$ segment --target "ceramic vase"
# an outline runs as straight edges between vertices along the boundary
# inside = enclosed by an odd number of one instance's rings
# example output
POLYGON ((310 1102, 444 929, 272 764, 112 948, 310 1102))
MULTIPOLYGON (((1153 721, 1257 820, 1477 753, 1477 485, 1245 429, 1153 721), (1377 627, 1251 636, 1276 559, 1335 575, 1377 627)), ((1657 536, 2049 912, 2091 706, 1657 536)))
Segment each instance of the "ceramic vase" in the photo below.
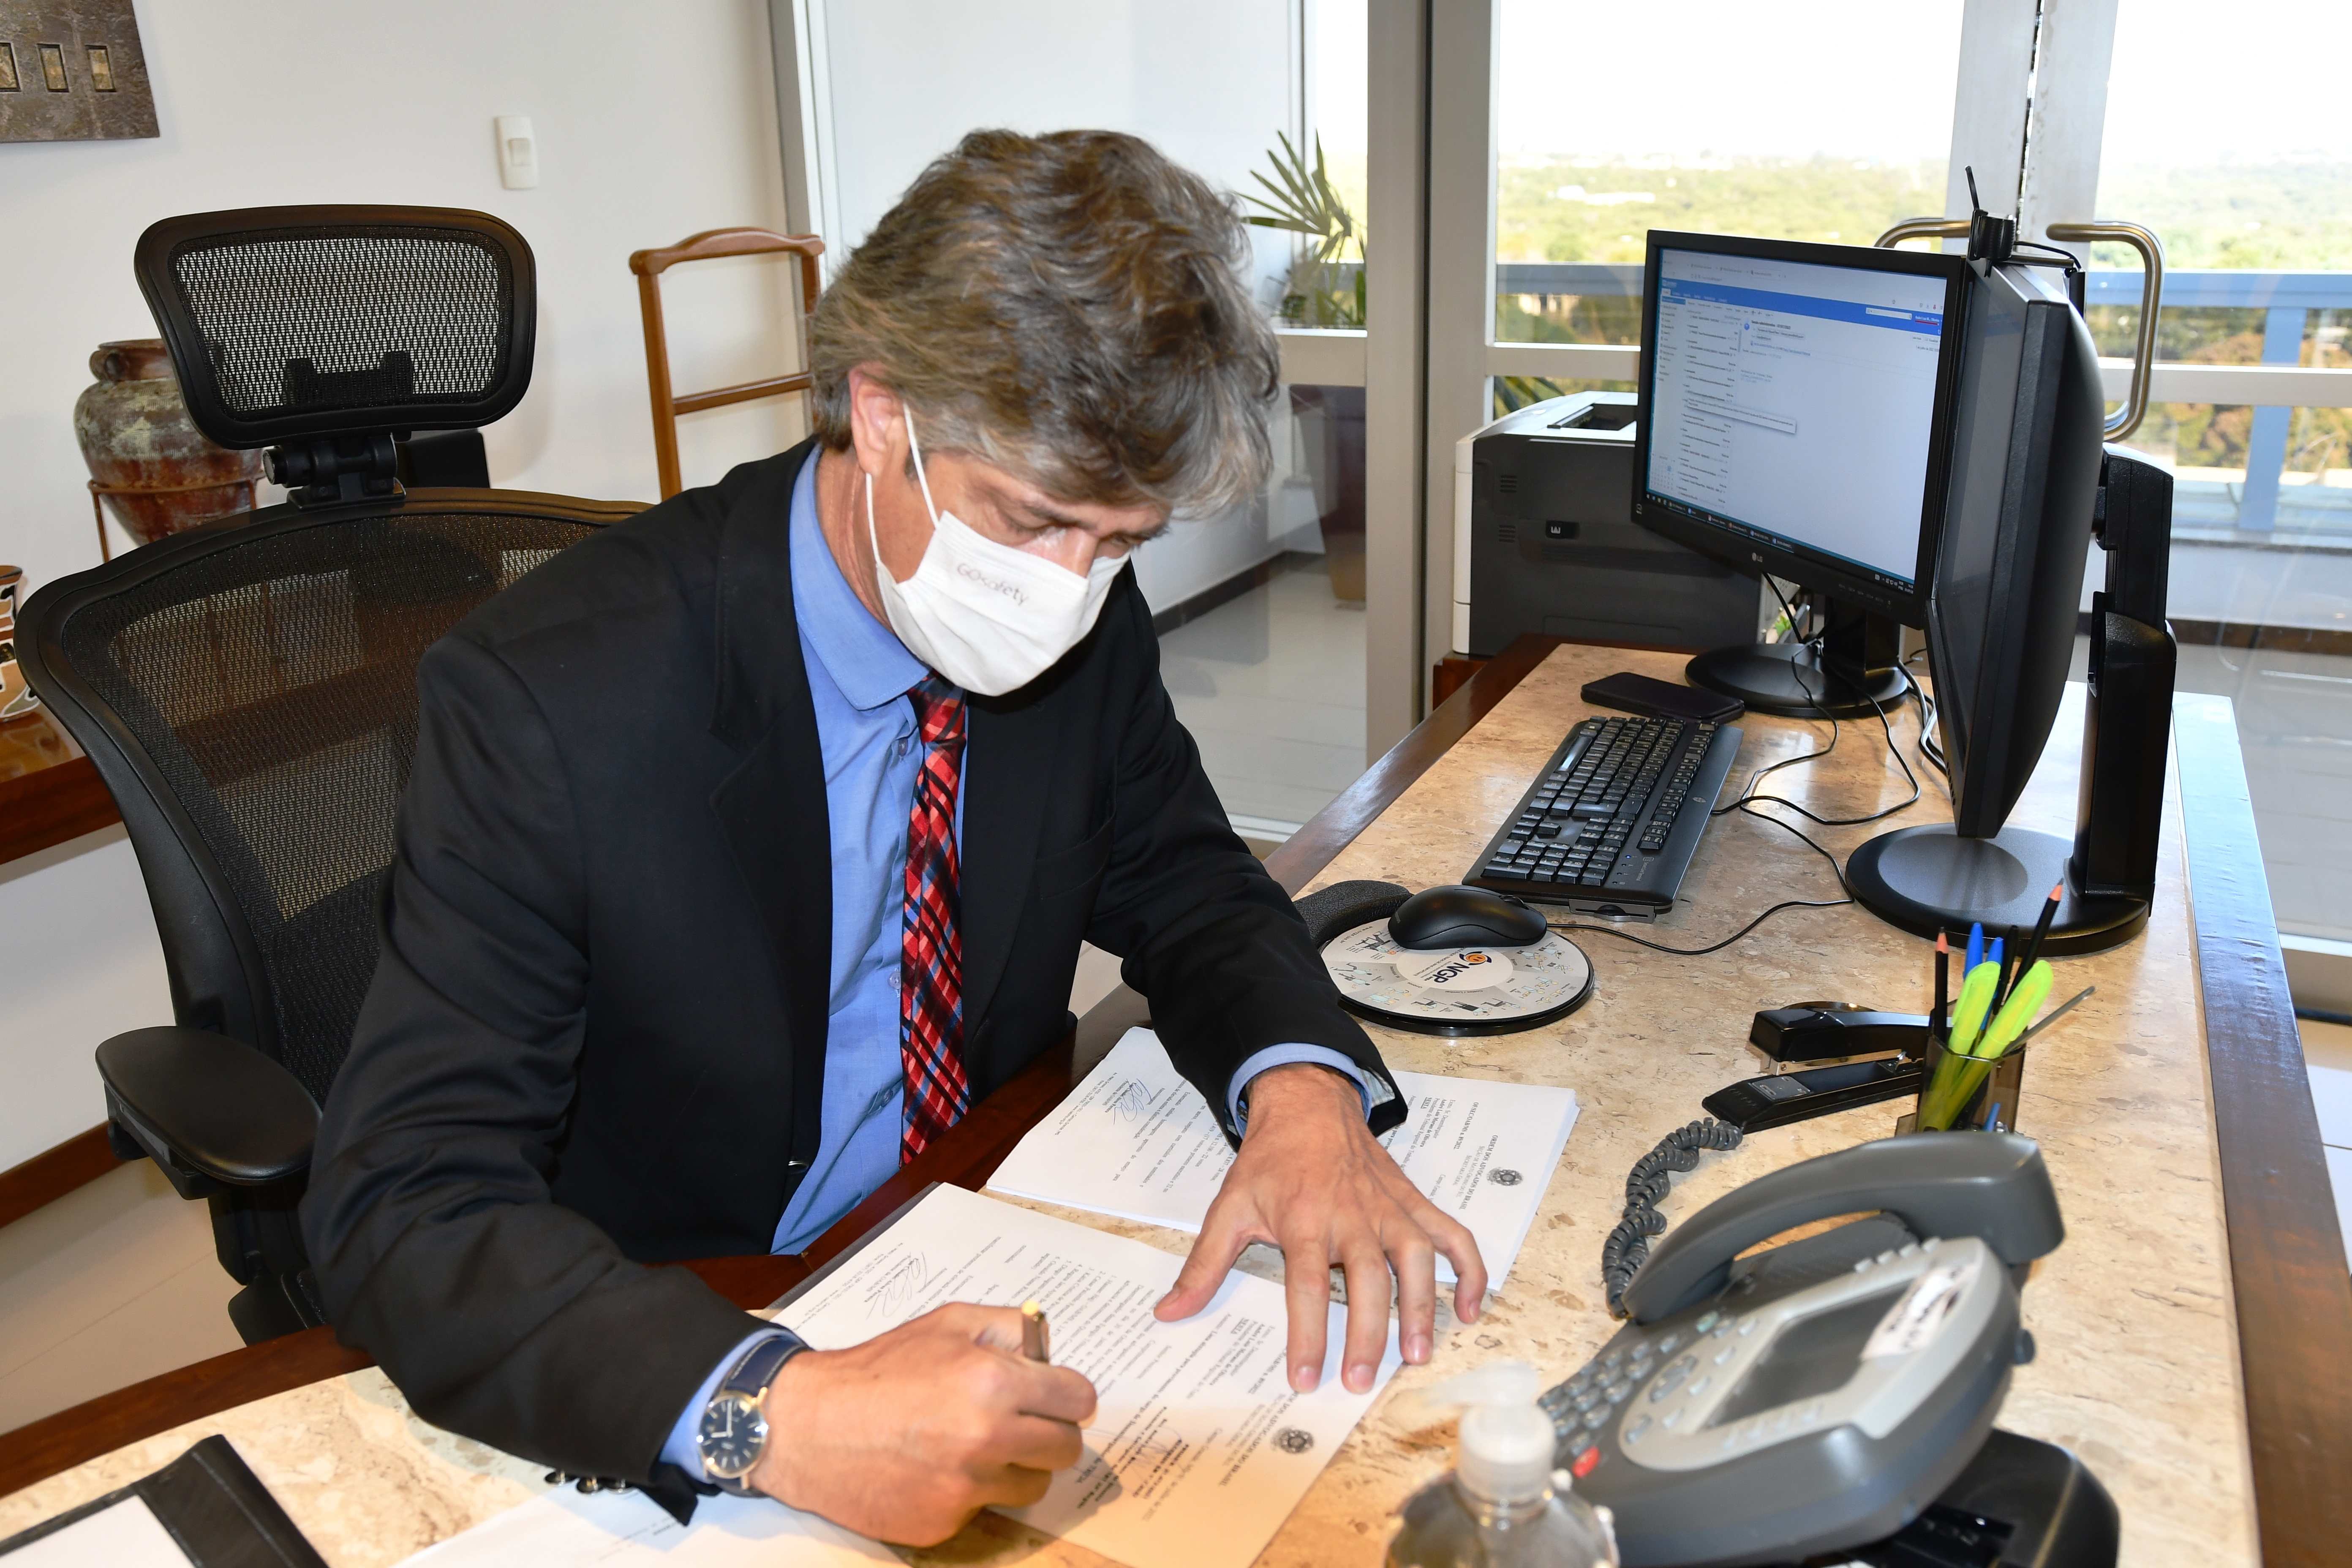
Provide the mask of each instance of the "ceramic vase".
POLYGON ((230 450, 215 444, 195 428, 183 398, 162 340, 134 340, 102 343, 89 361, 96 381, 80 395, 73 413, 77 437, 99 493, 119 523, 142 544, 253 506, 253 483, 263 476, 263 453, 230 450))

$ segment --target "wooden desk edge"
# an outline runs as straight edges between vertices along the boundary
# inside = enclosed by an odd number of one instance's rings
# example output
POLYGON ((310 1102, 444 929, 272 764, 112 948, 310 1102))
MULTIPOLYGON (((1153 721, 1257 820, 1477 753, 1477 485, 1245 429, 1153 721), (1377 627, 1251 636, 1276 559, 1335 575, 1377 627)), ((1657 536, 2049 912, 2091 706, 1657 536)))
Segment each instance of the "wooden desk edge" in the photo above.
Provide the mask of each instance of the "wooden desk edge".
MULTIPOLYGON (((2352 1289, 2336 1218, 2264 883, 2243 870, 2260 865, 2241 763, 2233 781, 2222 760, 2238 761, 2233 729, 2223 737, 2180 710, 2183 834, 2189 860, 2260 1538, 2266 1564, 2326 1564, 2352 1534, 2352 1496, 2339 1483, 2352 1465, 2352 1289)), ((1014 1145, 1129 1027, 1148 1021, 1142 1000, 1122 985, 1090 1011, 1066 1042, 1047 1051, 799 1257, 715 1259, 687 1265, 747 1310, 766 1305, 932 1180, 977 1190, 1014 1145)), ((179 1369, 0 1436, 0 1496, 188 1420, 371 1364, 320 1328, 179 1369)), ((1294 895, 1565 640, 1527 635, 1492 660, 1270 858, 1267 869, 1294 895)))
POLYGON ((2265 1564, 2340 1563, 2352 1527, 2352 1284, 2284 969, 2232 712, 2227 699, 2180 693, 2175 700, 2175 745, 2188 870, 2261 1551, 2265 1564))

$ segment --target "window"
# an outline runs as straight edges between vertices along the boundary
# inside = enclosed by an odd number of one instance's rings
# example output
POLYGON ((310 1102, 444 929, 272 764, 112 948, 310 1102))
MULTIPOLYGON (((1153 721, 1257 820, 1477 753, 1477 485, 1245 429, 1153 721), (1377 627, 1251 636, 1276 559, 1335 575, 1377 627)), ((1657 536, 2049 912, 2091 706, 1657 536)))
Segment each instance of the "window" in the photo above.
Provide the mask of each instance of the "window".
MULTIPOLYGON (((1895 220, 1943 210, 1962 9, 1959 0, 1880 8, 1860 27, 1851 7, 1808 2, 1762 7, 1735 0, 1684 0, 1672 6, 1561 5, 1556 0, 1500 0, 1496 110, 1496 342, 1633 344, 1638 336, 1637 288, 1647 231, 1654 227, 1867 245, 1895 220)), ((1502 405, 1591 385, 1622 384, 1507 376, 1497 383, 1502 405)))
MULTIPOLYGON (((2229 695, 2234 702, 2280 929, 2336 942, 2352 941, 2352 125, 2339 112, 2334 66, 2352 46, 2352 11, 2307 0, 2250 0, 2231 11, 2231 33, 2253 47, 2243 60, 2217 58, 2210 45, 2210 12, 2179 0, 2122 0, 2118 12, 2099 174, 2099 214, 2146 224, 2164 239, 2168 268, 2159 322, 2159 362, 2182 368, 2221 366, 2255 383, 2260 401, 2158 402, 2126 444, 2172 468, 2177 483, 2168 609, 2181 647, 2180 689, 2229 695), (2260 377, 2259 368, 2345 370, 2340 377, 2260 377)), ((2104 269, 2092 274, 2092 321, 2104 354, 2125 354, 2137 326, 2138 275, 2104 269)), ((2130 263, 2099 247, 2094 266, 2130 263)))

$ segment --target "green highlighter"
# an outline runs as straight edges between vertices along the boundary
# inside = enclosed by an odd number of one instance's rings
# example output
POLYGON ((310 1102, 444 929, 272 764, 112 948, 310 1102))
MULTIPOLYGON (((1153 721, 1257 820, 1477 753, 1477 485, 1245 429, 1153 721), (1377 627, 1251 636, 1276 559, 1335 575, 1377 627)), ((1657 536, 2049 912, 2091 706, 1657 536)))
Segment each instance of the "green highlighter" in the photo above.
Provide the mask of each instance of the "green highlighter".
POLYGON ((2013 982, 2009 998, 1971 1054, 1979 1058, 1995 1058, 2000 1057, 2021 1034, 2048 996, 2054 976, 2047 961, 2037 961, 2029 971, 2013 982))
POLYGON ((1975 1055, 1974 1045, 1985 1022, 2000 976, 2000 964, 1985 961, 1968 970, 1955 1005, 1946 1049, 1954 1054, 1975 1055))

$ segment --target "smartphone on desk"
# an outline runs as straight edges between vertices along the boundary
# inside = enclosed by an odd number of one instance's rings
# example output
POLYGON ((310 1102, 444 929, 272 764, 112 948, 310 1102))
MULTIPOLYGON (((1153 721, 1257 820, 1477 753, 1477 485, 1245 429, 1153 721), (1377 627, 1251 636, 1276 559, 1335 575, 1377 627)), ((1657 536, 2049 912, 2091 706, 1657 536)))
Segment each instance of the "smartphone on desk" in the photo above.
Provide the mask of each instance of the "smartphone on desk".
POLYGON ((1584 685, 1580 695, 1587 703, 1646 716, 1696 721, 1728 722, 1744 715, 1744 703, 1738 700, 1691 687, 1663 681, 1631 672, 1619 672, 1584 685))

